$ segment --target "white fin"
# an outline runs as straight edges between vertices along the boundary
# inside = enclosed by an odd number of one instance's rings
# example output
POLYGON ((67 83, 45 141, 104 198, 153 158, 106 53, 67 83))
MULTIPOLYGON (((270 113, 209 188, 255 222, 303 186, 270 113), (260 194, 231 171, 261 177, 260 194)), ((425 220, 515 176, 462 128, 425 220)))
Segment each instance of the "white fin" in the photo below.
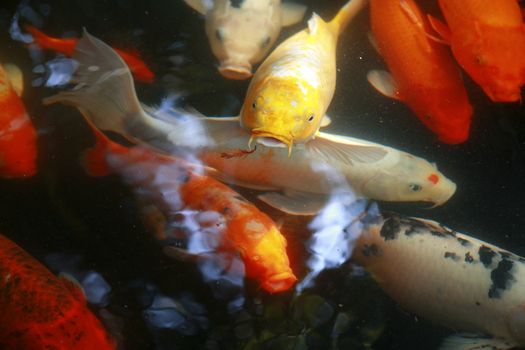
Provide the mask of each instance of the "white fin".
POLYGON ((318 29, 318 22, 323 20, 315 13, 313 13, 311 18, 308 21, 308 28, 310 35, 315 35, 318 29))
POLYGON ((461 333, 452 335, 446 338, 440 346, 438 350, 505 350, 515 348, 517 345, 500 338, 493 338, 476 334, 461 333))
POLYGON ((282 26, 289 26, 300 22, 303 18, 306 11, 306 6, 297 4, 289 3, 281 3, 282 22, 282 26))
POLYGON ((315 138, 304 145, 312 157, 320 159, 333 164, 335 162, 344 165, 351 165, 355 163, 373 163, 382 160, 389 152, 388 148, 381 145, 355 139, 348 137, 319 132, 315 138))
POLYGON ((4 67, 10 83, 13 88, 13 89, 18 96, 21 96, 23 92, 24 85, 23 78, 23 74, 19 67, 15 65, 11 64, 5 64, 4 67))
POLYGON ((275 192, 267 193, 259 195, 256 197, 265 203, 290 215, 300 215, 304 216, 309 215, 316 215, 326 204, 328 199, 325 195, 310 194, 302 192, 290 191, 286 191, 286 193, 282 194, 275 192))
POLYGON ((388 97, 396 99, 401 99, 398 93, 398 89, 397 84, 389 72, 380 70, 373 70, 367 73, 367 78, 369 83, 378 91, 382 94, 388 97))
POLYGON ((188 6, 189 6, 195 10, 196 11, 203 15, 205 15, 209 9, 209 8, 206 3, 202 0, 184 0, 188 6))
POLYGON ((370 43, 375 50, 378 54, 381 54, 377 41, 374 35, 370 30, 367 34, 368 39, 370 43))
POLYGON ((320 127, 325 127, 331 124, 331 118, 327 115, 326 115, 322 118, 321 122, 320 127))

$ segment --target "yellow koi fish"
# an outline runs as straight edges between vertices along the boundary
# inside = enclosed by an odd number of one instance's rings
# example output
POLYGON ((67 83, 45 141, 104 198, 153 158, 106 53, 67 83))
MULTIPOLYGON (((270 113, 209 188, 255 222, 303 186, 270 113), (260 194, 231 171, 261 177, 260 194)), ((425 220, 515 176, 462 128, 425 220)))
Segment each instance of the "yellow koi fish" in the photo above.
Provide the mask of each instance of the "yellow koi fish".
POLYGON ((257 70, 250 84, 240 115, 241 125, 251 131, 252 137, 260 143, 273 147, 286 147, 290 149, 294 144, 307 142, 315 137, 320 127, 330 124, 325 114, 334 94, 336 83, 336 49, 338 37, 347 25, 367 3, 367 0, 352 0, 343 6, 333 20, 327 23, 314 13, 308 24, 307 28, 287 39, 273 51, 257 70))
POLYGON ((303 215, 315 214, 322 208, 334 190, 353 191, 362 196, 383 201, 422 201, 442 205, 455 193, 456 185, 437 170, 436 166, 423 159, 390 147, 349 137, 320 133, 314 140, 294 147, 290 155, 286 148, 278 148, 259 145, 253 150, 244 150, 252 134, 240 126, 237 118, 209 118, 193 113, 163 114, 158 111, 152 111, 141 104, 136 95, 131 74, 125 63, 107 44, 85 33, 73 56, 80 66, 74 76, 77 87, 70 91, 65 91, 44 100, 44 104, 59 103, 75 106, 97 128, 116 132, 133 142, 143 144, 169 154, 191 153, 197 155, 206 166, 213 168, 208 173, 225 182, 266 191, 258 197, 268 204, 290 214, 303 215))
POLYGON ((211 48, 214 54, 220 61, 219 72, 226 78, 239 80, 246 79, 252 76, 252 64, 258 63, 265 57, 279 35, 281 27, 295 24, 303 18, 306 8, 305 6, 291 3, 281 3, 281 0, 244 0, 240 1, 220 0, 211 1, 201 0, 184 0, 188 5, 198 12, 205 16, 206 31, 211 48))

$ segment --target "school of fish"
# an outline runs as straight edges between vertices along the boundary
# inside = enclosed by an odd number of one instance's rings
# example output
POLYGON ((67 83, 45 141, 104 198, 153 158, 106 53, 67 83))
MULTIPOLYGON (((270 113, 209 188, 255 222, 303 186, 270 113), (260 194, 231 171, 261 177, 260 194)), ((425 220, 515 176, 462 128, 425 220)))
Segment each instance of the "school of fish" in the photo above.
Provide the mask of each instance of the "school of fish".
MULTIPOLYGON (((320 214, 340 193, 356 195, 354 199, 385 202, 422 202, 441 207, 455 194, 457 186, 431 162, 410 153, 370 141, 320 131, 338 116, 326 116, 336 89, 336 52, 347 49, 354 33, 341 41, 342 32, 362 13, 369 12, 370 41, 389 70, 369 70, 367 80, 379 93, 406 104, 409 110, 446 145, 467 142, 475 114, 462 75, 462 69, 493 102, 521 103, 525 74, 525 26, 522 10, 516 0, 436 0, 444 21, 423 11, 416 0, 349 0, 328 23, 314 12, 306 24, 301 23, 308 7, 277 0, 183 0, 190 7, 203 16, 210 49, 219 62, 218 71, 224 78, 238 80, 251 79, 237 116, 208 117, 189 107, 154 108, 141 103, 133 81, 152 84, 157 76, 135 51, 114 49, 85 30, 81 38, 54 38, 30 24, 22 26, 34 39, 30 46, 66 55, 75 61, 76 70, 70 82, 75 86, 43 99, 43 105, 62 104, 77 108, 95 136, 95 145, 84 152, 81 161, 88 174, 99 177, 115 173, 133 190, 147 221, 160 219, 150 229, 167 256, 198 262, 239 255, 244 265, 244 277, 255 280, 266 293, 289 292, 301 278, 292 269, 285 235, 278 224, 257 205, 256 199, 288 215, 308 220, 320 214), (204 241, 217 242, 195 252, 170 245, 171 240, 206 234, 204 241), (302 28, 273 48, 282 28, 298 24, 302 28), (134 145, 126 147, 110 139, 102 131, 115 132, 134 145), (254 196, 245 198, 229 185, 256 191, 254 196)), ((525 258, 478 239, 454 231, 436 222, 387 212, 347 218, 351 223, 362 220, 362 231, 356 239, 351 261, 367 269, 384 291, 406 310, 457 332, 443 341, 440 350, 492 349, 501 350, 525 346, 525 258)), ((81 287, 65 276, 57 277, 8 238, 0 234, 0 349, 115 349, 120 345, 88 307, 81 287)), ((37 131, 23 104, 23 74, 17 66, 1 63, 0 68, 0 177, 5 180, 32 177, 38 173, 37 131)))

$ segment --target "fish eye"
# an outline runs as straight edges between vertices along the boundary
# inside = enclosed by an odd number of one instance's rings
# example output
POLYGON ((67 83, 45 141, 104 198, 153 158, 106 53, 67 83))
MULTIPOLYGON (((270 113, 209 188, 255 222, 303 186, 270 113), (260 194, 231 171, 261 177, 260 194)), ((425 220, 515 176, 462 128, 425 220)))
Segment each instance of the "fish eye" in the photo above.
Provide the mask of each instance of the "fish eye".
POLYGON ((308 119, 308 122, 312 122, 314 119, 314 114, 312 114, 308 117, 307 121, 308 119))
POLYGON ((262 49, 263 48, 264 48, 270 44, 271 38, 272 37, 268 36, 266 37, 265 37, 263 41, 262 41, 260 45, 262 49))
POLYGON ((412 192, 417 192, 421 191, 422 188, 423 187, 417 184, 412 183, 408 185, 410 186, 409 187, 412 192))
POLYGON ((257 106, 256 102, 254 101, 252 104, 252 108, 255 110, 257 106))
POLYGON ((215 33, 216 38, 220 41, 223 41, 224 39, 224 34, 223 32, 220 28, 216 30, 215 33))

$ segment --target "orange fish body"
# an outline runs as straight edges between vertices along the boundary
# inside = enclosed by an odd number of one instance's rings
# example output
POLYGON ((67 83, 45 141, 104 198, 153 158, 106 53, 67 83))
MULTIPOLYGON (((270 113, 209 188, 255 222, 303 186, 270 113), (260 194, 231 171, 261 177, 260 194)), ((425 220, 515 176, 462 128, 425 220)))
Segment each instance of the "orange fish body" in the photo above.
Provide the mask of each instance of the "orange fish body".
MULTIPOLYGON (((52 50, 63 54, 69 57, 73 55, 78 39, 69 39, 55 38, 47 35, 36 28, 26 24, 25 28, 33 37, 37 45, 44 49, 52 50)), ((118 49, 114 49, 129 67, 135 79, 145 83, 152 83, 154 78, 154 73, 150 70, 142 59, 135 54, 129 53, 118 49)))
POLYGON ((64 278, 58 278, 16 244, 0 234, 0 311, 0 349, 17 350, 43 350, 47 349, 60 350, 105 350, 116 349, 116 344, 106 333, 101 323, 91 312, 88 308, 82 291, 72 282, 64 278))
POLYGON ((465 0, 461 1, 453 0, 439 0, 439 4, 449 28, 433 18, 433 24, 435 28, 451 46, 454 55, 458 62, 476 83, 480 85, 488 96, 495 102, 509 102, 518 101, 522 98, 520 89, 525 83, 525 26, 519 4, 516 0, 465 0))
MULTIPOLYGON (((94 130, 98 140, 95 147, 86 153, 84 158, 89 172, 93 175, 107 175, 110 171, 119 172, 128 165, 134 165, 134 173, 143 173, 136 168, 142 163, 160 169, 164 167, 176 167, 176 176, 171 177, 168 185, 178 187, 169 189, 169 193, 177 192, 180 197, 182 204, 177 210, 188 209, 206 212, 214 212, 222 215, 223 228, 221 230, 223 237, 222 247, 229 247, 239 252, 245 264, 246 276, 254 279, 260 282, 262 288, 272 293, 288 290, 297 280, 290 267, 286 247, 287 243, 285 238, 271 219, 252 204, 226 185, 208 176, 199 174, 192 165, 180 158, 164 156, 142 148, 127 148, 111 141, 99 131, 94 130), (118 163, 105 162, 108 156, 117 155, 118 163), (176 178, 176 185, 171 181, 176 178)), ((147 188, 149 182, 154 180, 138 175, 141 188, 147 188)), ((174 211, 171 207, 168 211, 174 211)))
POLYGON ((0 63, 0 177, 8 178, 27 177, 35 175, 37 169, 36 160, 37 156, 36 131, 26 111, 23 103, 9 78, 7 70, 0 63))
POLYGON ((413 0, 371 0, 371 27, 380 53, 383 57, 389 69, 391 74, 373 72, 369 73, 369 81, 380 91, 390 97, 396 98, 406 103, 426 126, 436 134, 442 142, 453 144, 464 142, 468 137, 471 121, 472 111, 459 70, 446 48, 425 35, 430 29, 427 19, 422 15, 413 0))

